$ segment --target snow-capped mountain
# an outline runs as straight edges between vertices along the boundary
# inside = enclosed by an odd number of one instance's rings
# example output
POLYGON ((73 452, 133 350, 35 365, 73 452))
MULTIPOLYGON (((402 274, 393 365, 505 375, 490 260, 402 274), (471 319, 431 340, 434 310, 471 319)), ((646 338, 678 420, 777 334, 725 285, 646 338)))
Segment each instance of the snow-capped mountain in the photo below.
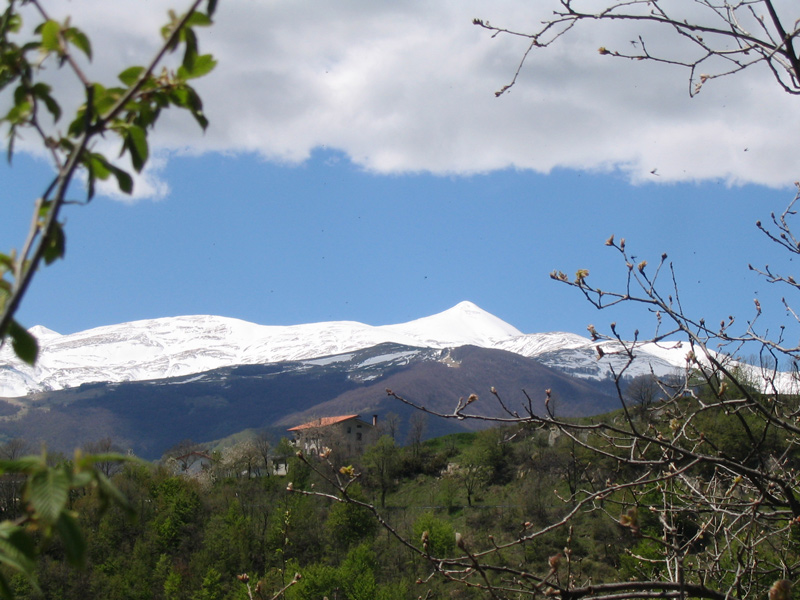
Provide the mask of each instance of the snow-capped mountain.
MULTIPOLYGON (((20 398, 0 400, 0 439, 20 438, 45 444, 50 449, 69 453, 77 447, 106 437, 143 459, 155 460, 180 440, 213 441, 256 428, 278 439, 286 434, 286 429, 322 416, 357 414, 382 420, 391 412, 396 418, 398 439, 405 439, 414 410, 386 394, 387 387, 435 412, 451 413, 461 398, 477 392, 484 401, 470 404, 470 413, 490 417, 509 416, 488 392, 495 384, 512 410, 545 413, 545 390, 551 390, 559 415, 578 417, 606 413, 619 405, 610 385, 575 378, 514 353, 472 345, 438 349, 385 343, 363 349, 325 357, 274 363, 230 366, 185 376, 151 380, 88 384, 75 388, 41 392, 20 398)), ((426 426, 427 435, 436 436, 484 428, 488 420, 430 419, 426 426)))
MULTIPOLYGON (((494 347, 536 359, 546 365, 578 378, 589 379, 611 379, 614 373, 620 373, 629 360, 617 342, 604 341, 596 342, 578 335, 564 332, 558 333, 532 334, 520 336, 499 342, 494 347), (603 357, 599 360, 598 347, 602 348, 603 357)), ((631 377, 653 373, 659 376, 669 375, 686 366, 686 350, 682 344, 669 342, 656 345, 651 343, 638 345, 635 351, 636 359, 625 371, 625 376, 631 377)))
MULTIPOLYGON (((40 357, 34 369, 21 364, 7 345, 0 349, 0 397, 13 398, 36 392, 76 387, 85 383, 153 380, 194 374, 228 366, 271 363, 318 358, 364 349, 386 342, 421 348, 450 348, 467 345, 501 349, 537 359, 552 367, 580 377, 595 379, 607 378, 615 357, 609 352, 610 360, 598 361, 595 342, 577 335, 565 333, 525 334, 470 302, 463 302, 441 313, 398 325, 372 326, 356 322, 343 321, 287 326, 263 326, 235 319, 212 316, 186 316, 131 322, 64 335, 39 327, 31 329, 40 342, 40 357)), ((657 356, 642 352, 642 358, 631 374, 653 370, 662 375, 685 363, 685 351, 659 348, 657 356)))

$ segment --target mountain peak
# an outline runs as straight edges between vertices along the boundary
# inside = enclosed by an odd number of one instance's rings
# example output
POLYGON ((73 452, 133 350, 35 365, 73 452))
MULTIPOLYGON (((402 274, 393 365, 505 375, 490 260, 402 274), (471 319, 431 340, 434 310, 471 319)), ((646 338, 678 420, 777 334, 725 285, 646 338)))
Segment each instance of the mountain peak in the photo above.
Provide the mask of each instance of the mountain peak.
POLYGON ((111 382, 165 378, 194 374, 222 367, 245 364, 262 364, 327 356, 363 349, 387 342, 419 347, 444 348, 470 344, 487 347, 498 341, 521 335, 518 330, 470 302, 462 302, 439 314, 402 324, 377 327, 355 322, 338 321, 289 326, 265 326, 234 319, 204 315, 170 317, 105 326, 63 336, 42 328, 34 328, 42 349, 36 366, 31 368, 15 359, 8 348, 0 349, 0 397, 22 396, 35 391, 69 388, 92 382, 111 382))
POLYGON ((61 336, 61 334, 41 325, 37 325, 29 329, 30 333, 39 340, 47 338, 48 339, 56 338, 61 336))
POLYGON ((484 312, 482 308, 481 310, 477 305, 470 301, 465 300, 460 302, 450 309, 447 310, 475 311, 479 311, 484 312))
POLYGON ((444 341, 449 345, 460 345, 471 344, 479 346, 490 346, 500 340, 523 335, 518 329, 491 314, 469 301, 462 301, 453 307, 437 314, 401 324, 385 326, 381 328, 387 331, 402 332, 417 337, 427 345, 441 346, 444 341))
MULTIPOLYGON (((40 356, 34 368, 19 362, 8 346, 0 347, 0 399, 24 396, 33 392, 71 388, 87 383, 153 380, 197 374, 224 367, 298 361, 341 355, 389 343, 418 348, 441 349, 468 345, 501 349, 537 359, 558 368, 565 360, 562 352, 569 353, 572 374, 600 380, 608 376, 609 362, 598 363, 593 341, 576 335, 560 333, 523 335, 519 330, 469 301, 463 301, 440 313, 401 324, 378 326, 349 321, 336 321, 287 326, 266 326, 230 318, 205 315, 170 317, 111 325, 66 335, 41 328, 32 330, 40 342, 40 356)), ((655 359, 660 366, 655 370, 666 372, 685 363, 683 351, 680 361, 650 355, 641 364, 649 372, 655 359)))

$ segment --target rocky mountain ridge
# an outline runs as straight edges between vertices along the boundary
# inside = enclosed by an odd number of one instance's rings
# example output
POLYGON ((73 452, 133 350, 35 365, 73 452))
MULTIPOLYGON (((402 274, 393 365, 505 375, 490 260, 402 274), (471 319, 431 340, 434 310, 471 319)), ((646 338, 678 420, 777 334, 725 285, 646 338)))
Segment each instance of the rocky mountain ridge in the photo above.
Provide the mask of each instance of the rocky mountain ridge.
POLYGON ((139 381, 85 383, 77 387, 34 393, 21 398, 0 400, 0 441, 19 438, 67 453, 87 443, 109 437, 120 448, 147 459, 155 459, 183 439, 205 442, 221 439, 250 429, 268 433, 273 442, 286 435, 288 428, 324 416, 348 414, 377 415, 381 423, 390 412, 398 418, 397 440, 404 441, 415 410, 387 395, 387 387, 434 414, 451 415, 451 418, 434 418, 428 413, 418 413, 426 416, 426 437, 482 428, 492 422, 452 415, 460 397, 478 394, 481 400, 471 403, 468 413, 499 418, 510 417, 489 391, 495 385, 506 406, 520 414, 543 414, 546 389, 553 395, 550 407, 562 416, 582 416, 603 413, 616 407, 617 401, 609 384, 575 378, 515 353, 472 345, 441 349, 423 348, 387 343, 327 357, 263 364, 239 365, 176 377, 139 381))
MULTIPOLYGON (((570 333, 526 334, 470 302, 462 302, 449 310, 406 323, 382 326, 372 326, 356 322, 340 321, 288 326, 264 326, 230 318, 211 316, 186 316, 131 322, 64 335, 40 327, 32 328, 41 345, 40 359, 34 369, 19 362, 8 347, 0 348, 0 398, 14 398, 40 392, 73 388, 88 383, 156 380, 191 375, 225 367, 317 359, 389 343, 411 347, 441 349, 467 345, 504 350, 537 360, 553 368, 584 379, 604 380, 610 376, 610 366, 624 359, 606 351, 607 358, 598 362, 595 341, 570 333)), ((642 348, 640 359, 629 372, 634 375, 651 371, 664 375, 684 365, 686 351, 673 346, 649 349, 642 348)))

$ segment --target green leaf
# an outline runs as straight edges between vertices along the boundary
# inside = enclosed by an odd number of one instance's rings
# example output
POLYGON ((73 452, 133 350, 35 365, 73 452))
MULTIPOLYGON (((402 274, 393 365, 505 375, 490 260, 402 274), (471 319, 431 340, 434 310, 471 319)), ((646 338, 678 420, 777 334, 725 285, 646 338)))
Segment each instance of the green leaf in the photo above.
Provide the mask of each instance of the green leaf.
POLYGON ((125 171, 113 165, 109 164, 111 170, 117 181, 120 191, 127 194, 131 194, 133 190, 133 181, 130 175, 125 171))
POLYGON ((59 519, 68 499, 70 484, 69 475, 61 469, 50 468, 33 474, 28 483, 28 499, 36 514, 46 523, 55 524, 59 519))
POLYGON ((34 336, 16 322, 12 320, 8 329, 8 334, 12 341, 12 348, 19 359, 28 364, 33 365, 37 358, 39 349, 37 341, 34 336))
POLYGON ((86 159, 82 161, 88 172, 89 178, 88 184, 89 184, 88 196, 90 200, 94 195, 94 179, 107 180, 111 174, 116 178, 120 192, 131 194, 133 187, 133 180, 127 172, 117 167, 107 160, 105 156, 99 153, 90 153, 86 159))
POLYGON ((137 172, 141 172, 148 158, 148 150, 147 135, 144 129, 136 125, 132 125, 127 129, 126 141, 126 145, 130 153, 134 168, 137 172))
MULTIPOLYGON (((9 140, 7 148, 6 158, 9 165, 12 163, 16 136, 16 126, 12 124, 9 130, 8 136, 9 140)), ((1 123, 3 119, 0 119, 1 123)))
POLYGON ((170 96, 171 101, 177 106, 184 108, 190 111, 192 115, 204 130, 208 127, 208 121, 203 112, 203 108, 202 101, 199 96, 192 87, 186 85, 174 91, 170 96))
POLYGON ((25 124, 32 113, 32 103, 26 100, 14 105, 2 120, 7 121, 13 125, 25 124))
POLYGON ((96 180, 97 178, 93 170, 87 167, 88 174, 87 172, 87 202, 91 201, 94 197, 96 189, 96 180))
POLYGON ((44 102, 47 109, 51 114, 56 122, 60 119, 62 113, 59 105, 50 93, 50 86, 39 82, 34 88, 34 92, 37 97, 44 102))
POLYGON ((55 52, 60 53, 61 51, 59 39, 60 25, 59 23, 53 20, 47 20, 41 27, 41 31, 42 41, 41 45, 42 49, 48 52, 55 52))
POLYGON ((92 104, 91 117, 91 121, 95 121, 98 115, 102 114, 103 110, 109 108, 114 105, 119 94, 125 91, 120 88, 113 88, 109 91, 99 83, 93 83, 90 90, 87 90, 87 102, 78 109, 75 119, 72 121, 68 129, 69 135, 77 138, 86 130, 87 124, 86 110, 90 100, 92 104))
POLYGON ((21 104, 29 99, 29 88, 23 82, 14 89, 14 104, 21 104))
POLYGON ((22 83, 16 87, 14 91, 14 104, 20 104, 28 100, 29 96, 29 87, 23 83, 22 83))
POLYGON ((86 471, 79 471, 77 472, 73 472, 71 476, 71 486, 73 489, 77 489, 85 487, 91 484, 95 479, 92 472, 86 471))
POLYGON ((6 30, 15 33, 19 32, 21 28, 22 24, 22 19, 19 14, 15 13, 11 13, 8 17, 5 24, 6 26, 6 30))
POLYGON ((43 257, 46 265, 48 265, 63 257, 65 252, 65 235, 63 229, 59 223, 54 223, 49 234, 44 246, 44 252, 43 257))
POLYGON ((16 570, 31 576, 35 568, 36 547, 30 535, 25 532, 22 528, 8 521, 4 521, 0 526, 0 562, 16 570))
POLYGON ((53 205, 53 200, 42 200, 39 207, 38 212, 39 217, 43 220, 45 220, 49 214, 52 209, 53 205))
POLYGON ((74 143, 65 137, 61 137, 58 141, 58 147, 66 152, 71 152, 75 147, 74 143))
POLYGON ((198 48, 196 36, 191 28, 185 27, 182 31, 182 37, 185 44, 185 48, 184 57, 182 63, 184 68, 191 71, 198 54, 198 48))
POLYGON ((106 159, 102 155, 92 153, 85 162, 85 165, 91 176, 101 180, 107 180, 111 174, 111 170, 106 159))
MULTIPOLYGON (((144 101, 138 104, 135 109, 129 112, 135 114, 135 123, 145 130, 155 124, 160 113, 160 107, 162 103, 162 98, 163 92, 155 92, 148 102, 144 101)), ((170 103, 167 101, 166 106, 170 103)))
POLYGON ((64 31, 64 36, 67 40, 69 42, 82 51, 90 61, 92 58, 92 50, 90 40, 83 32, 76 28, 72 27, 64 31))
POLYGON ((95 115, 103 115, 116 104, 119 99, 126 90, 122 88, 105 88, 99 84, 95 84, 93 107, 95 115))
POLYGON ((66 557, 69 563, 77 567, 81 567, 85 564, 87 544, 75 517, 68 512, 64 511, 61 514, 56 523, 56 529, 63 544, 66 557))
POLYGON ((198 112, 193 112, 192 114, 196 121, 204 131, 207 129, 209 122, 202 112, 202 111, 198 112))
MULTIPOLYGON (((31 455, 12 460, 0 460, 0 473, 22 473, 29 474, 44 467, 42 456, 31 455)), ((0 522, 0 530, 2 527, 2 522, 0 522)))
POLYGON ((177 75, 179 79, 186 80, 201 77, 207 74, 213 70, 217 64, 217 62, 211 54, 196 56, 190 70, 185 65, 178 68, 177 75))
POLYGON ((212 19, 206 14, 198 11, 194 11, 187 21, 186 26, 190 27, 199 26, 209 26, 213 24, 212 19))
POLYGON ((122 83, 129 87, 136 83, 143 72, 145 72, 145 68, 141 66, 133 66, 126 69, 120 73, 118 77, 122 83))
MULTIPOLYGON (((164 40, 169 40, 181 20, 173 10, 169 10, 168 14, 171 21, 161 28, 161 33, 164 40)), ((172 52, 176 49, 179 42, 179 36, 175 36, 165 47, 167 51, 172 52)))
MULTIPOLYGON (((23 574, 36 593, 41 592, 35 579, 36 559, 36 545, 31 535, 21 527, 9 521, 0 522, 0 563, 23 574)), ((8 595, 9 587, 8 582, 4 576, 0 582, 0 594, 7 598, 13 598, 13 592, 8 595)))
POLYGON ((77 111, 75 119, 71 122, 68 128, 68 134, 76 138, 80 136, 84 132, 86 128, 86 115, 85 106, 77 111))

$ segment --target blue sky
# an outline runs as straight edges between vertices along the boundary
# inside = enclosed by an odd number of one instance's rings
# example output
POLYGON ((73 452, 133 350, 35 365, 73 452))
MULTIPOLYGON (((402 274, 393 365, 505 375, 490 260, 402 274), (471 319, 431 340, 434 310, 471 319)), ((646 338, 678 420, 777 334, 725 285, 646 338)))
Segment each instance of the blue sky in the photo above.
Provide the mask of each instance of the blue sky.
MULTIPOLYGON (((155 139, 156 168, 148 171, 134 200, 102 195, 87 206, 70 206, 66 212, 67 259, 40 272, 17 318, 28 327, 39 323, 62 333, 131 320, 186 314, 216 314, 266 324, 284 325, 329 320, 354 320, 376 325, 401 322, 433 314, 468 299, 527 333, 562 330, 585 334, 586 325, 617 321, 627 329, 651 330, 653 320, 638 312, 596 313, 576 291, 548 279, 551 270, 590 269, 592 282, 611 290, 625 275, 618 257, 602 244, 610 234, 626 238, 631 252, 653 264, 666 251, 675 265, 687 308, 714 322, 730 314, 749 317, 756 294, 764 300, 773 326, 784 318, 774 293, 747 270, 747 262, 774 264, 775 252, 753 225, 793 199, 794 162, 784 155, 796 143, 796 117, 778 118, 789 104, 760 73, 723 80, 705 96, 688 99, 684 73, 638 67, 603 60, 588 79, 582 62, 555 46, 535 58, 508 100, 492 94, 514 70, 520 46, 481 34, 469 21, 487 11, 478 4, 444 2, 433 12, 412 1, 390 11, 368 3, 344 2, 338 15, 329 6, 313 17, 304 6, 283 7, 232 0, 220 3, 219 24, 202 34, 201 43, 221 59, 216 72, 200 87, 212 124, 205 136, 178 117, 167 119, 155 139), (415 27, 397 25, 398 20, 420 18, 415 27), (319 41, 322 26, 330 39, 319 41), (335 73, 340 83, 325 83, 335 73)), ((0 165, 5 200, 0 235, 4 249, 19 246, 50 167, 23 150, 10 166, 0 165)), ((90 36, 118 36, 114 51, 97 65, 99 79, 139 49, 147 56, 147 37, 161 19, 160 1, 134 32, 104 31, 87 0, 69 5, 90 36)), ((576 35, 573 52, 594 47, 585 62, 597 62, 594 32, 576 35)), ((526 3, 500 3, 499 18, 519 19, 526 3)), ((120 1, 118 11, 136 10, 130 2, 120 1)))

